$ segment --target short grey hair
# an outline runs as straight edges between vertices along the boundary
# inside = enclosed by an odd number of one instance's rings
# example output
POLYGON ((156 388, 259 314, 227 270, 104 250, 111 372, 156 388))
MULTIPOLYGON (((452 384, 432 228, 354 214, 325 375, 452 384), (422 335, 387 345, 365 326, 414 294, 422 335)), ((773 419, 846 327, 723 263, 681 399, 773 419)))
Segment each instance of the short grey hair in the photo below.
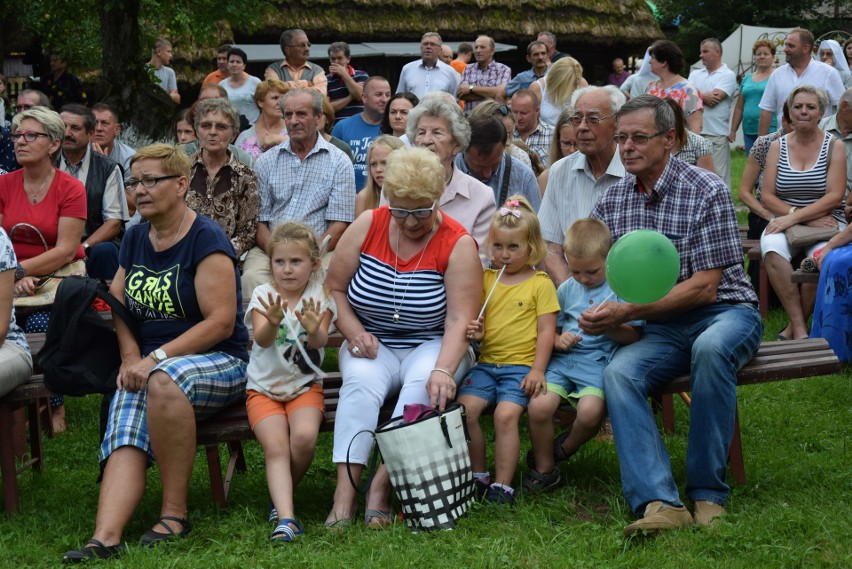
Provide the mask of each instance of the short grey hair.
POLYGON ((418 105, 410 111, 406 130, 406 134, 412 144, 415 140, 419 121, 423 116, 429 116, 446 120, 449 126, 450 133, 456 143, 460 145, 462 151, 466 150, 470 143, 471 129, 459 106, 454 100, 447 100, 447 93, 435 91, 425 95, 418 105))
POLYGON ((421 38, 421 43, 423 42, 422 41, 429 37, 436 37, 439 44, 443 44, 442 38, 441 37, 437 32, 431 31, 423 34, 421 38))
POLYGON ((702 46, 705 44, 710 44, 716 47, 721 55, 722 51, 723 53, 723 49, 721 41, 717 38, 713 37, 703 39, 700 45, 702 46))
POLYGON ((51 105, 49 97, 43 92, 39 90, 33 89, 25 89, 20 92, 18 96, 35 95, 38 99, 38 106, 42 106, 50 109, 51 105))
POLYGON ((293 97, 303 95, 309 95, 311 98, 311 105, 315 115, 320 117, 323 113, 323 95, 311 88, 298 88, 289 91, 279 99, 279 105, 283 113, 284 111, 286 101, 293 97))
POLYGON ((817 98, 819 107, 822 114, 829 107, 830 101, 828 94, 824 89, 807 84, 802 84, 795 87, 789 94, 786 102, 792 114, 793 102, 795 96, 801 93, 807 93, 815 95, 817 98))
POLYGON ((844 102, 851 106, 852 106, 852 87, 848 88, 841 96, 838 102, 838 109, 840 104, 844 102))
POLYGON ((65 135, 65 124, 58 113, 44 106, 36 106, 16 114, 13 118, 12 125, 13 131, 18 129, 23 121, 27 119, 31 119, 40 123, 45 129, 50 141, 62 141, 65 135))
POLYGON ((239 132, 240 121, 237 111, 228 99, 220 98, 211 98, 198 101, 196 109, 194 113, 194 127, 197 133, 203 119, 207 114, 217 112, 228 118, 235 133, 239 132))
POLYGON ((616 87, 611 85, 601 87, 595 86, 590 86, 577 89, 572 95, 570 104, 571 108, 575 108, 576 104, 580 97, 587 93, 598 91, 604 91, 608 96, 610 101, 611 111, 613 115, 617 114, 627 100, 625 95, 616 87))
POLYGON ((654 115, 654 119, 655 127, 658 132, 666 132, 675 128, 676 122, 674 112, 664 99, 656 97, 652 95, 642 95, 631 99, 624 104, 616 114, 617 121, 631 113, 643 110, 651 110, 654 115))

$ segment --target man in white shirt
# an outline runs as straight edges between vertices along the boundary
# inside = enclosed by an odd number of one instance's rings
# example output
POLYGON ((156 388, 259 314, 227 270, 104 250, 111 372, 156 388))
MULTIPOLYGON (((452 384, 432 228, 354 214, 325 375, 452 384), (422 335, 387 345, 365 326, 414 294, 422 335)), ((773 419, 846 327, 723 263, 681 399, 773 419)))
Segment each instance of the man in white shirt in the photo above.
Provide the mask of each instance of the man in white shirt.
POLYGON ((713 160, 715 173, 723 180, 729 189, 731 188, 730 161, 730 148, 727 136, 730 130, 732 99, 737 90, 736 75, 722 61, 722 44, 717 38, 707 38, 700 44, 700 57, 706 68, 692 71, 688 79, 700 92, 704 104, 703 125, 701 135, 711 143, 713 148, 713 160))
POLYGON ((773 115, 781 115, 783 105, 792 89, 800 84, 807 84, 824 89, 829 94, 830 105, 825 111, 826 116, 833 113, 844 90, 839 72, 832 67, 811 58, 814 36, 810 31, 797 27, 789 33, 784 43, 784 51, 787 64, 780 67, 770 75, 767 85, 759 105, 761 111, 758 136, 768 135, 773 115))
POLYGON ((420 47, 421 59, 407 64, 402 68, 396 93, 405 92, 412 92, 420 99, 429 92, 436 91, 444 91, 455 96, 460 80, 459 74, 449 65, 439 60, 442 43, 440 35, 435 32, 427 32, 422 37, 420 47))
POLYGON ((565 232, 575 220, 588 216, 599 196, 610 186, 624 177, 625 173, 614 138, 616 131, 615 115, 627 99, 616 87, 610 85, 605 87, 588 87, 579 89, 573 94, 571 106, 575 109, 571 122, 574 126, 579 151, 551 165, 547 186, 538 212, 542 234, 548 245, 548 254, 546 258, 546 270, 557 287, 570 276, 562 245, 565 232))

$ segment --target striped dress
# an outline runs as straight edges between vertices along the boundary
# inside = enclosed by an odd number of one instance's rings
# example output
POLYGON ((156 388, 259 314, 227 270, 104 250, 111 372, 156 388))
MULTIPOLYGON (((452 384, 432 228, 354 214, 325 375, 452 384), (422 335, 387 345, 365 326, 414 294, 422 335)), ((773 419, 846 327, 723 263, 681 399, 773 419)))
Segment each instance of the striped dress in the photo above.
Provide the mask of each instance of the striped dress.
MULTIPOLYGON (((824 196, 827 190, 828 150, 833 140, 832 135, 826 132, 816 163, 808 170, 796 170, 789 164, 788 141, 788 135, 780 138, 780 152, 776 184, 776 196, 787 204, 801 208, 811 205, 824 196)), ((830 214, 839 222, 845 222, 843 199, 839 205, 830 214)))
POLYGON ((386 205, 373 211, 373 220, 360 252, 360 265, 350 283, 347 293, 349 302, 367 332, 373 335, 388 347, 405 349, 417 347, 423 342, 443 337, 447 306, 444 276, 451 253, 458 239, 467 233, 460 224, 445 214, 442 222, 423 252, 418 252, 408 260, 398 259, 391 247, 388 228, 392 220, 386 205), (394 314, 399 309, 400 320, 394 323, 394 314))

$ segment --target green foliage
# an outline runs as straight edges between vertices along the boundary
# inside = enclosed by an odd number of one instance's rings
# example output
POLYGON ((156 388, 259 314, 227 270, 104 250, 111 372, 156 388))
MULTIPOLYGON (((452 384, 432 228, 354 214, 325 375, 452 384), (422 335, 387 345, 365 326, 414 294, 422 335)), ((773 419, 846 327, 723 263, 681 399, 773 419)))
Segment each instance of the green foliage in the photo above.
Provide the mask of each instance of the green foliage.
POLYGON ((794 27, 807 22, 806 26, 818 36, 822 32, 830 29, 830 23, 817 18, 816 8, 825 3, 821 0, 659 0, 657 4, 662 16, 661 20, 664 29, 679 20, 679 26, 671 39, 676 42, 683 51, 688 62, 697 59, 701 40, 711 36, 724 40, 739 24, 762 26, 794 27))
MULTIPOLYGON (((218 2, 214 0, 141 0, 139 27, 142 46, 153 45, 154 39, 161 36, 169 38, 177 47, 208 47, 221 39, 219 34, 231 26, 250 32, 258 28, 271 5, 261 0, 242 0, 238 2, 218 2)), ((23 29, 42 44, 44 49, 59 54, 77 69, 96 69, 100 67, 104 57, 128 57, 124 54, 103 54, 98 7, 122 6, 123 0, 7 0, 10 10, 17 14, 23 29)), ((130 56, 146 59, 151 55, 146 52, 130 56)))

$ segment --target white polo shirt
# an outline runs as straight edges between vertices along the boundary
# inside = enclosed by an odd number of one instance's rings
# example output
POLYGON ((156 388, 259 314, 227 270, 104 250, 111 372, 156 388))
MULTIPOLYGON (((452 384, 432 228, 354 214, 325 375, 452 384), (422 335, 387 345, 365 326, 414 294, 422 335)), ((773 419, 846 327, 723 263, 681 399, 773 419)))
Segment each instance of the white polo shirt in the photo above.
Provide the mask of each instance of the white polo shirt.
POLYGON ((811 60, 800 77, 788 63, 775 70, 770 76, 762 98, 759 104, 760 109, 775 113, 779 118, 779 125, 783 106, 790 92, 799 84, 806 84, 821 88, 827 91, 830 102, 829 107, 825 109, 824 117, 833 114, 840 97, 844 91, 843 84, 838 71, 832 67, 819 61, 811 60))
POLYGON ((712 107, 705 104, 703 112, 703 126, 701 135, 727 136, 730 130, 731 109, 733 101, 732 97, 737 91, 736 75, 724 63, 714 71, 710 72, 705 68, 695 70, 690 73, 688 80, 702 93, 707 93, 719 88, 728 95, 718 104, 712 107))

